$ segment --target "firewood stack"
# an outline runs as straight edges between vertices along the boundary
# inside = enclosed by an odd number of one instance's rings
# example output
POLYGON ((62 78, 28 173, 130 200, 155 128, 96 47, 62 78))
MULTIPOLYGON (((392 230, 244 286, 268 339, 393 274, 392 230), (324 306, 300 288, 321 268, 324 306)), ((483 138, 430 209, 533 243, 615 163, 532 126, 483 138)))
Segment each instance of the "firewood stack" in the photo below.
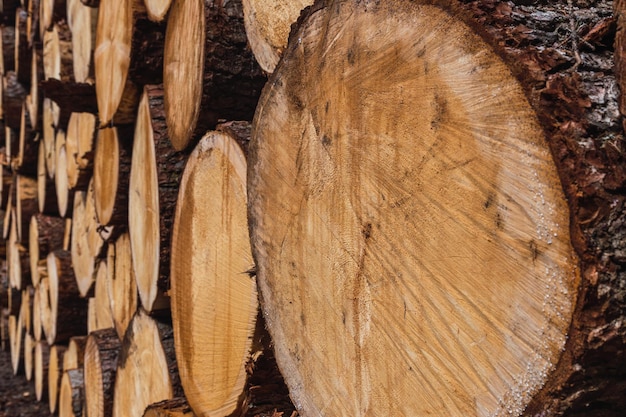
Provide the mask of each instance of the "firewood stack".
POLYGON ((2 348, 10 350, 13 374, 33 381, 37 398, 60 416, 355 416, 622 415, 626 389, 626 169, 623 121, 625 6, 623 1, 364 0, 42 0, 3 1, 0 13, 0 144, 3 271, 0 292, 2 348))

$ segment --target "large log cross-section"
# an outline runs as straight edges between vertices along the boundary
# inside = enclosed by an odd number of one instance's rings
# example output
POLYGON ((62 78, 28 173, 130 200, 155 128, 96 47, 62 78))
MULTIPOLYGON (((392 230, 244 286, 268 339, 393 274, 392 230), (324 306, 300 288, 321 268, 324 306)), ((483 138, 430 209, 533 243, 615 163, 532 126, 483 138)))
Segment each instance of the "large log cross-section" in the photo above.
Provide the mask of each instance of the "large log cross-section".
POLYGON ((565 346, 580 283, 577 257, 571 244, 567 201, 541 125, 520 84, 502 58, 455 12, 426 1, 328 1, 319 1, 305 13, 259 102, 254 122, 248 169, 249 215, 253 253, 257 264, 259 289, 277 360, 296 406, 303 416, 427 415, 458 416, 520 415, 553 373, 565 346))

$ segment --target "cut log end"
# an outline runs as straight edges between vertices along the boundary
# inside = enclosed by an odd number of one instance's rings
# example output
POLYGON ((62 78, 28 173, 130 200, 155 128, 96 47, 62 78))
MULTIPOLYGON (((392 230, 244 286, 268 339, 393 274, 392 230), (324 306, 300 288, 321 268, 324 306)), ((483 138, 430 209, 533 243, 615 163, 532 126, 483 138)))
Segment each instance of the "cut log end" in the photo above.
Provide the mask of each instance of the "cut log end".
POLYGON ((140 309, 134 317, 125 336, 119 356, 119 364, 116 377, 113 407, 113 417, 142 416, 146 407, 155 402, 173 398, 174 394, 173 378, 169 371, 177 372, 168 355, 173 356, 173 352, 165 352, 164 347, 164 338, 172 338, 171 328, 165 333, 150 316, 140 309), (128 389, 130 387, 144 386, 150 386, 149 390, 128 389))
POLYGON ((246 164, 244 154, 231 136, 221 132, 210 132, 200 142, 190 157, 183 176, 177 204, 172 243, 171 271, 172 275, 172 309, 178 364, 181 371, 181 380, 190 404, 198 415, 228 415, 237 409, 246 379, 245 365, 250 349, 257 309, 256 283, 245 273, 253 266, 247 228, 245 178, 246 164), (189 294, 207 293, 214 295, 201 303, 189 302, 189 294))
POLYGON ((118 109, 123 97, 130 63, 130 55, 133 21, 133 0, 124 0, 113 2, 105 2, 99 6, 98 19, 95 42, 94 59, 96 86, 96 96, 98 103, 99 116, 101 125, 106 125, 110 123, 118 109))
POLYGON ((166 34, 164 57, 164 75, 165 103, 168 131, 171 143, 176 150, 181 150, 187 147, 193 133, 199 114, 199 109, 202 97, 202 68, 204 68, 204 53, 202 47, 194 48, 179 48, 183 44, 205 45, 205 34, 204 3, 199 1, 190 2, 174 2, 171 7, 166 34))
POLYGON ((297 0, 288 2, 277 0, 242 0, 244 15, 244 20, 248 41, 256 59, 263 71, 270 74, 274 71, 287 45, 291 25, 296 22, 303 9, 314 2, 310 0, 297 0))
POLYGON ((249 206, 252 245, 258 265, 257 276, 277 358, 295 404, 307 415, 443 415, 450 416, 520 414, 550 377, 561 356, 574 309, 580 279, 569 235, 568 209, 553 160, 536 117, 518 81, 492 49, 463 22, 440 8, 403 0, 387 4, 358 5, 347 2, 308 14, 290 41, 290 45, 276 71, 258 106, 250 151, 249 206))

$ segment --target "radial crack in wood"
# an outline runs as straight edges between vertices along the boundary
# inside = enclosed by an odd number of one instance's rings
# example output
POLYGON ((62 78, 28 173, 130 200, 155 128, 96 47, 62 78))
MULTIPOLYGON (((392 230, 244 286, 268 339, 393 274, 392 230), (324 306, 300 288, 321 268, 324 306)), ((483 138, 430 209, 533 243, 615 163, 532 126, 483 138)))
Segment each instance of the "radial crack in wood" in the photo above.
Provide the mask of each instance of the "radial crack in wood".
POLYGON ((83 416, 84 400, 84 372, 82 368, 78 369, 69 369, 64 372, 61 380, 59 398, 59 417, 79 417, 83 416))

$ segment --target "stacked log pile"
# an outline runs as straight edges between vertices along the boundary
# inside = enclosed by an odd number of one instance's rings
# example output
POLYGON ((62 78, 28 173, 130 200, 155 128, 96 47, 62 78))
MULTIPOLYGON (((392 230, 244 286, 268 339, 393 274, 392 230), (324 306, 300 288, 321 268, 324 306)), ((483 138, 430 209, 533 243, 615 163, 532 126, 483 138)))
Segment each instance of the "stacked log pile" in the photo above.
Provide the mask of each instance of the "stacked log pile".
POLYGON ((626 6, 623 1, 367 0, 28 0, 1 2, 0 195, 4 257, 0 294, 2 347, 11 351, 13 374, 33 381, 37 398, 60 416, 351 416, 384 415, 497 416, 621 415, 626 402, 626 173, 624 126, 626 6))

